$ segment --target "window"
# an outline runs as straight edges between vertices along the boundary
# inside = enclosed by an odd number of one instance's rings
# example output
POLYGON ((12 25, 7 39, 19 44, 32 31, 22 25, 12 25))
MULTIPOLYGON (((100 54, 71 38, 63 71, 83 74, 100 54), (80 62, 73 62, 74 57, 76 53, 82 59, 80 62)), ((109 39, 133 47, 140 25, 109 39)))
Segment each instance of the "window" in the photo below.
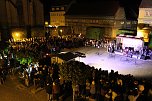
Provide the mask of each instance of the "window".
POLYGON ((100 20, 96 20, 96 23, 100 22, 98 21, 100 20))
POLYGON ((145 12, 145 16, 148 17, 152 16, 152 10, 146 10, 145 12))
POLYGON ((59 8, 56 8, 56 10, 59 10, 59 8))
POLYGON ((133 24, 137 24, 137 21, 133 21, 133 24))
POLYGON ((128 26, 130 24, 132 23, 129 21, 127 21, 128 26))
POLYGON ((145 14, 145 16, 150 16, 148 11, 146 11, 145 14))
POLYGON ((61 10, 64 10, 64 7, 61 7, 61 10))
POLYGON ((56 8, 52 8, 52 11, 56 10, 54 9, 56 8))
POLYGON ((124 21, 122 21, 119 23, 124 24, 124 21))

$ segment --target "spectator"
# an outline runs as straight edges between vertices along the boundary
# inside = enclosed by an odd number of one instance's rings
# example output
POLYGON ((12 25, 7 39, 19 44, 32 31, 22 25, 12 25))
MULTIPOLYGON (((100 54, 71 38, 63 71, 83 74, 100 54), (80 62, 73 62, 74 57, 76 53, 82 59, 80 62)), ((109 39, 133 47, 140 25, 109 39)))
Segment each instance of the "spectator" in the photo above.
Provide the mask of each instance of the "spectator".
POLYGON ((59 101, 60 88, 57 82, 53 82, 53 90, 52 88, 53 94, 53 100, 55 100, 59 101))
POLYGON ((52 83, 50 82, 48 82, 46 86, 47 97, 47 101, 52 101, 53 97, 52 92, 52 83))
POLYGON ((89 97, 90 95, 90 89, 91 85, 89 81, 90 80, 86 80, 86 97, 89 97))
POLYGON ((75 94, 74 93, 76 99, 77 98, 79 97, 79 86, 80 85, 76 84, 74 89, 75 91, 74 90, 75 94))
POLYGON ((92 83, 90 87, 90 92, 92 100, 93 99, 95 99, 96 90, 95 87, 96 89, 95 85, 95 81, 92 81, 92 83))

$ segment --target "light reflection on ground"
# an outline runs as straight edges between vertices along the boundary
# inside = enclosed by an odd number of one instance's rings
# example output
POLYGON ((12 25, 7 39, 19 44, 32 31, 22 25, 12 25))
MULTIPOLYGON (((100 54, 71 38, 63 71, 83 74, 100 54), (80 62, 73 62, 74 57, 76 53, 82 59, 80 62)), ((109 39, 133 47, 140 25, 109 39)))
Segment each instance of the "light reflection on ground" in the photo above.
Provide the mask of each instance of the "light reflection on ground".
POLYGON ((152 76, 152 61, 150 60, 142 60, 133 58, 129 58, 119 55, 116 54, 110 55, 106 52, 106 49, 100 48, 100 49, 92 47, 84 47, 79 49, 73 50, 76 51, 82 52, 86 54, 86 58, 76 58, 77 61, 84 62, 84 63, 99 69, 100 68, 102 68, 102 70, 108 70, 110 72, 111 70, 118 71, 119 74, 130 74, 135 76, 138 77, 152 76))

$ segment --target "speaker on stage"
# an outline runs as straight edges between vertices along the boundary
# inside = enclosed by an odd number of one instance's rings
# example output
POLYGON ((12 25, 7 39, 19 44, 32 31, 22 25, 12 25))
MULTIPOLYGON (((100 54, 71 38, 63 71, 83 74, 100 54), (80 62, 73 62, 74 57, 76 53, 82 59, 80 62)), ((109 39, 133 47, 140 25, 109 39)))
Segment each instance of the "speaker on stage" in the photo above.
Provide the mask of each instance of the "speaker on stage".
POLYGON ((150 56, 145 56, 145 60, 150 59, 151 59, 150 56))
POLYGON ((146 59, 151 59, 150 56, 141 55, 141 58, 139 59, 148 60, 146 59))

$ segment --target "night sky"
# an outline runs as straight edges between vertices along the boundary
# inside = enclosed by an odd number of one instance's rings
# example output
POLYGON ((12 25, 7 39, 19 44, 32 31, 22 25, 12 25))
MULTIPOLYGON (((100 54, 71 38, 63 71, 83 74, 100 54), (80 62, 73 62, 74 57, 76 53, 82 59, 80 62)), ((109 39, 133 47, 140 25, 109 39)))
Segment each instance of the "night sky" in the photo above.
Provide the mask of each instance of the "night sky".
MULTIPOLYGON (((126 18, 129 20, 137 20, 138 16, 139 9, 138 9, 140 4, 142 0, 117 0, 115 1, 119 1, 121 6, 123 6, 125 9, 126 14, 126 18)), ((58 1, 60 0, 45 0, 43 1, 44 3, 44 9, 45 19, 49 19, 49 13, 51 6, 51 2, 58 1)), ((84 2, 91 2, 104 1, 108 1, 106 0, 75 0, 79 3, 84 2)), ((65 0, 61 0, 63 1, 65 0)), ((114 0, 110 0, 112 1, 114 0)))

